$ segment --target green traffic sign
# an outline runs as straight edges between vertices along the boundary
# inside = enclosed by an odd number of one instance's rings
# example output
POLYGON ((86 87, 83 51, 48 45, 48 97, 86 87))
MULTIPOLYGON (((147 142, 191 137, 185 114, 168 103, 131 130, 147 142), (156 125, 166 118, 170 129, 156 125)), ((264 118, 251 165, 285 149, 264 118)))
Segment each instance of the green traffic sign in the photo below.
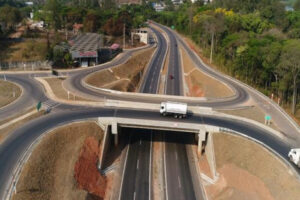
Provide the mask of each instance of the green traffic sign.
POLYGON ((174 31, 175 27, 173 24, 171 27, 174 31))
POLYGON ((269 120, 267 121, 271 120, 271 116, 270 115, 266 115, 265 118, 265 120, 269 120))
POLYGON ((36 105, 37 111, 39 111, 42 105, 42 102, 38 102, 37 107, 36 105))

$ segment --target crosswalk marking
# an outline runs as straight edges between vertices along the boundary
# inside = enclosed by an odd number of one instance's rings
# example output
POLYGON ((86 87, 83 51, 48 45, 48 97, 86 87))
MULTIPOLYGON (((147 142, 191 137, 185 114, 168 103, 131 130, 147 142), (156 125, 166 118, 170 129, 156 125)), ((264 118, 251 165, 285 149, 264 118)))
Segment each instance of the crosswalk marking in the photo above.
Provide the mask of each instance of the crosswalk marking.
POLYGON ((47 108, 54 108, 60 105, 60 103, 50 100, 49 100, 42 102, 42 105, 47 108))

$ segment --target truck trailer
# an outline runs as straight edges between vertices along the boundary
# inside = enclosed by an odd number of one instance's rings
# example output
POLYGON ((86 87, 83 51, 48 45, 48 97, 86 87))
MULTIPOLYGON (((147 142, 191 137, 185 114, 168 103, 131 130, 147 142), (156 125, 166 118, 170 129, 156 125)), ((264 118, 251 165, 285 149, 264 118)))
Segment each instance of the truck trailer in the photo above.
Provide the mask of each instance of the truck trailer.
POLYGON ((164 116, 174 116, 176 118, 183 118, 187 117, 187 104, 183 103, 171 102, 162 102, 161 105, 160 110, 160 114, 164 116))

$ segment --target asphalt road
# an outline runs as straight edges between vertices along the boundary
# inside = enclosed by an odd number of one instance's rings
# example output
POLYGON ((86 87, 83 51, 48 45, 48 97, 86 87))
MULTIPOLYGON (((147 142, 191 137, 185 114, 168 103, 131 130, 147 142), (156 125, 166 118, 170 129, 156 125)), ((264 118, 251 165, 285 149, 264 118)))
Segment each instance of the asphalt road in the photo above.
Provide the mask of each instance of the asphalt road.
POLYGON ((13 117, 18 114, 22 111, 28 109, 28 108, 33 106, 39 101, 45 101, 49 99, 46 97, 42 88, 31 76, 31 75, 27 74, 11 75, 9 74, 5 76, 7 80, 14 82, 18 84, 22 87, 23 90, 22 94, 16 101, 9 105, 2 108, 0 108, 0 118, 1 120, 5 120, 7 118, 13 117))
MULTIPOLYGON (((111 99, 115 100, 134 101, 153 103, 159 103, 166 100, 174 101, 178 101, 171 96, 162 98, 156 96, 144 98, 146 97, 131 95, 121 95, 117 93, 110 93, 90 88, 83 84, 83 79, 88 75, 94 72, 121 64, 127 61, 135 50, 125 51, 124 54, 111 62, 97 67, 72 73, 66 84, 67 89, 80 95, 96 100, 111 99)), ((178 47, 176 35, 166 27, 156 24, 167 33, 170 40, 170 54, 168 74, 173 76, 173 80, 168 76, 166 81, 167 83, 167 94, 171 94, 177 96, 182 95, 183 82, 181 74, 181 67, 178 66, 181 63, 178 51, 178 47)), ((181 102, 185 102, 191 105, 221 108, 231 106, 235 106, 248 100, 248 95, 245 90, 233 81, 225 79, 222 75, 212 70, 208 70, 204 69, 208 74, 217 78, 222 81, 225 80, 236 93, 233 97, 221 99, 209 99, 209 101, 185 99, 181 100, 181 102)), ((144 80, 147 82, 142 83, 142 89, 144 89, 145 93, 156 93, 155 86, 160 77, 160 71, 157 69, 151 69, 154 71, 147 72, 148 77, 152 77, 144 80)), ((162 44, 160 48, 158 43, 158 49, 163 49, 158 51, 163 53, 158 53, 153 57, 152 64, 158 63, 162 62, 166 48, 166 42, 159 32, 152 26, 153 33, 157 35, 158 42, 161 40, 162 44)), ((196 63, 201 63, 198 58, 196 63)), ((200 67, 205 68, 202 64, 200 67)))
MULTIPOLYGON (((147 133, 150 130, 132 130, 130 141, 127 148, 129 148, 126 160, 125 159, 124 168, 125 168, 122 180, 120 191, 120 199, 151 199, 152 190, 151 181, 151 153, 152 149, 150 148, 152 144, 151 138, 151 134, 147 133), (143 134, 139 133, 142 132, 143 134)), ((146 72, 145 77, 141 85, 140 90, 141 93, 149 93, 156 94, 159 87, 159 83, 160 73, 164 63, 164 59, 167 52, 167 44, 166 40, 160 32, 154 29, 151 30, 156 34, 157 42, 157 49, 154 56, 149 65, 146 72)))
MULTIPOLYGON (((169 132, 165 132, 164 135, 165 147, 164 151, 165 155, 165 160, 164 164, 165 164, 166 193, 167 199, 178 200, 183 200, 187 199, 191 200, 196 199, 194 188, 191 177, 192 175, 190 170, 189 165, 186 148, 187 141, 191 141, 191 138, 195 138, 191 134, 185 133, 169 132)), ((198 176, 197 172, 194 176, 198 176)))
POLYGON ((141 93, 147 93, 156 94, 158 90, 159 86, 158 84, 159 84, 160 75, 163 65, 164 61, 167 51, 167 44, 166 40, 160 32, 153 28, 152 27, 152 31, 155 33, 157 40, 157 49, 154 55, 152 60, 151 60, 147 71, 145 75, 145 77, 141 85, 140 90, 141 93))
POLYGON ((120 199, 124 200, 131 199, 135 200, 136 199, 151 199, 150 195, 152 186, 150 184, 151 174, 149 173, 150 168, 149 168, 151 160, 151 151, 152 135, 151 130, 139 129, 132 129, 130 133, 130 138, 128 146, 128 156, 125 165, 125 170, 124 177, 122 185, 123 186, 120 191, 120 199))
POLYGON ((181 96, 183 95, 182 91, 182 85, 181 74, 182 76, 181 69, 181 62, 179 54, 179 51, 176 38, 174 36, 169 30, 162 26, 161 27, 167 34, 170 42, 169 53, 169 62, 167 75, 166 90, 166 94, 170 95, 181 96))
MULTIPOLYGON (((183 200, 187 199, 192 200, 196 199, 195 192, 195 188, 201 188, 201 186, 193 185, 192 178, 192 173, 190 170, 186 148, 186 143, 193 141, 193 136, 191 140, 191 135, 187 134, 183 135, 178 133, 163 132, 163 137, 165 142, 164 145, 164 165, 165 187, 165 191, 166 199, 179 200, 183 200)), ((162 26, 159 27, 166 32, 168 36, 170 42, 169 53, 169 63, 167 76, 168 78, 166 84, 166 94, 170 95, 183 96, 183 88, 181 64, 178 45, 175 37, 170 30, 162 26)))
MULTIPOLYGON (((12 133, 10 137, 0 146, 0 199, 4 199, 5 192, 13 176, 13 171, 22 155, 32 142, 33 142, 41 135, 47 131, 60 125, 68 123, 77 120, 84 120, 88 118, 111 116, 115 115, 115 110, 102 108, 97 109, 93 108, 67 105, 59 105, 58 113, 53 113, 28 123, 12 133)), ((250 125, 242 121, 225 119, 216 117, 200 116, 193 116, 185 120, 197 124, 204 124, 220 126, 226 128, 239 132, 256 139, 262 142, 274 150, 288 161, 287 154, 291 146, 267 131, 253 125, 250 125)), ((39 101, 48 101, 41 88, 35 81, 25 77, 29 75, 12 75, 7 79, 22 84, 27 94, 13 104, 3 109, 0 109, 0 116, 7 116, 24 107, 31 105, 32 102, 39 101)), ((208 70, 207 73, 231 85, 237 93, 235 97, 225 100, 216 100, 212 102, 193 102, 190 104, 205 106, 212 106, 219 107, 232 106, 245 101, 248 97, 246 90, 231 80, 223 77, 212 70, 207 69, 197 58, 193 57, 194 62, 200 62, 199 65, 204 70, 208 70)), ((111 67, 119 63, 125 62, 133 51, 129 51, 124 54, 124 57, 105 65, 89 69, 70 73, 74 79, 71 78, 70 84, 74 84, 78 91, 84 93, 89 90, 86 95, 99 96, 103 95, 91 90, 84 88, 81 83, 82 78, 86 75, 102 68, 111 67)), ((172 118, 164 118, 159 116, 158 111, 154 112, 127 110, 118 110, 117 116, 131 118, 172 121, 177 121, 172 118)), ((183 47, 188 51, 190 55, 194 54, 187 46, 183 47)), ((184 151, 180 150, 181 157, 184 157, 184 151)), ((175 91, 176 87, 172 86, 170 90, 175 91)), ((176 159, 176 155, 173 153, 173 160, 176 159)), ((175 77, 175 80, 180 80, 180 78, 175 77)), ((180 175, 180 170, 175 173, 180 175)), ((153 101, 151 98, 145 101, 153 101)), ((170 148, 178 148, 177 145, 170 148)), ((180 183, 186 181, 182 179, 180 183)), ((158 102, 162 100, 154 100, 158 102)), ((144 191, 139 194, 146 193, 144 191)), ((177 72, 170 72, 175 74, 177 72)), ((179 181, 177 181, 179 188, 179 181)), ((185 168, 181 166, 180 168, 185 168)), ((189 177, 190 175, 185 176, 189 177)))
MULTIPOLYGON (((112 109, 107 109, 101 108, 97 109, 93 108, 82 108, 72 111, 63 111, 51 114, 30 122, 12 133, 10 137, 0 146, 0 172, 1 170, 0 179, 0 199, 4 199, 6 190, 9 186, 12 180, 14 167, 18 166, 18 162, 27 148, 40 136, 47 131, 60 125, 66 124, 78 120, 84 120, 97 117, 114 117, 112 116, 122 117, 144 119, 148 119, 160 121, 170 121, 174 122, 178 121, 172 118, 160 117, 159 112, 153 112, 129 110, 119 110, 116 112, 112 109)), ((241 121, 205 116, 193 116, 185 120, 192 123, 199 124, 205 124, 218 126, 231 129, 242 133, 248 136, 256 139, 264 143, 277 152, 288 161, 287 154, 289 150, 290 146, 280 139, 274 136, 273 134, 254 125, 250 125, 241 121)))

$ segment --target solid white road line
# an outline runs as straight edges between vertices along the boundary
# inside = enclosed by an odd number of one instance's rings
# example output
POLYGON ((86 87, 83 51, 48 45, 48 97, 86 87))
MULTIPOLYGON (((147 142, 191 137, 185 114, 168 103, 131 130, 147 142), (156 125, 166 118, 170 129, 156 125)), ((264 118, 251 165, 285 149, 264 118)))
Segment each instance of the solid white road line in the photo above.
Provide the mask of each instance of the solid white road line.
POLYGON ((175 153, 175 159, 178 160, 178 155, 176 150, 175 153))
MULTIPOLYGON (((166 200, 168 200, 168 187, 167 178, 167 174, 166 170, 167 172, 166 167, 166 144, 164 141, 164 175, 165 181, 166 191, 165 189, 166 193, 166 200)), ((165 139, 165 134, 164 137, 165 139)))
POLYGON ((139 158, 137 161, 137 169, 139 169, 139 158))
POLYGON ((149 169, 149 200, 151 200, 151 194, 152 180, 151 182, 152 178, 152 173, 151 175, 152 171, 152 135, 153 137, 152 133, 152 129, 151 131, 151 135, 150 144, 150 157, 149 166, 150 164, 149 169))
POLYGON ((118 199, 120 200, 121 198, 122 191, 124 178, 125 174, 125 170, 127 165, 128 153, 130 148, 131 134, 130 132, 130 136, 127 150, 125 160, 124 168, 123 168, 121 184, 119 192, 119 197, 118 199))
POLYGON ((133 200, 137 199, 136 198, 136 192, 134 192, 134 195, 133 200))
POLYGON ((179 175, 178 178, 179 188, 181 188, 181 183, 179 175))

